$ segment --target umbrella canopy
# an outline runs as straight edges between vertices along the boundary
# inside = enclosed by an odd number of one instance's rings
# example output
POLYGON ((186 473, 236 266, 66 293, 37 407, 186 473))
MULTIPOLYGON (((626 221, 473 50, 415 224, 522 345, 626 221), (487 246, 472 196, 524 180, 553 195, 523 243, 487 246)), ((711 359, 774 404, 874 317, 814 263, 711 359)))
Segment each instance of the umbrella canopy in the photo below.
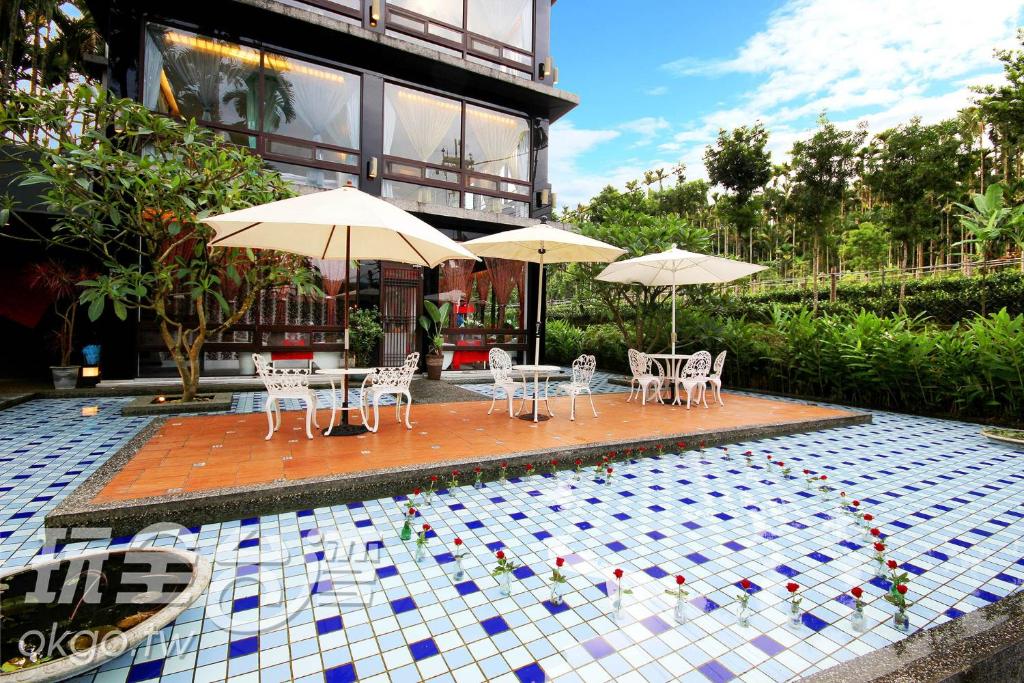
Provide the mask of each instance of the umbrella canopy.
POLYGON ((682 250, 673 244, 669 250, 612 263, 595 278, 601 281, 643 285, 650 287, 672 286, 672 352, 675 353, 676 336, 676 320, 675 289, 676 285, 723 283, 732 281, 766 269, 764 266, 682 250))
MULTIPOLYGON (((540 267, 540 276, 537 294, 537 319, 536 323, 534 365, 539 365, 540 351, 542 294, 544 290, 544 265, 548 263, 583 262, 609 262, 621 256, 625 250, 604 242, 546 224, 546 218, 542 218, 540 224, 524 228, 494 234, 468 241, 464 245, 478 256, 500 258, 538 263, 540 267)), ((534 402, 532 419, 535 423, 539 420, 538 410, 539 372, 534 372, 534 402)))
POLYGON ((433 227, 404 210, 352 187, 308 194, 236 211, 209 218, 204 222, 214 228, 216 235, 210 246, 243 247, 284 251, 320 259, 385 260, 433 267, 448 259, 477 259, 472 253, 433 227))
MULTIPOLYGON (((392 204, 350 186, 334 190, 312 193, 211 217, 203 221, 214 229, 216 234, 209 246, 267 249, 293 253, 317 259, 385 260, 432 267, 450 259, 477 259, 473 254, 430 225, 392 204)), ((340 432, 332 425, 327 434, 351 435, 363 432, 366 428, 348 426, 348 375, 343 378, 342 426, 340 432)), ((350 341, 348 326, 349 268, 345 268, 343 290, 344 366, 348 369, 350 341)))

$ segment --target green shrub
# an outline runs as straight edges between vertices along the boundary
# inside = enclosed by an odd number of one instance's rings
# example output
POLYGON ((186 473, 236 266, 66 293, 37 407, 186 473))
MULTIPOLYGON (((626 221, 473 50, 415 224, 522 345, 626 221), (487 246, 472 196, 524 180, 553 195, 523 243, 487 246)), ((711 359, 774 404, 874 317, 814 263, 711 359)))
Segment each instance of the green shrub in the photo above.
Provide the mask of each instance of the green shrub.
POLYGON ((606 323, 587 327, 583 332, 582 344, 583 352, 594 355, 597 360, 598 368, 609 370, 624 371, 628 369, 627 348, 622 335, 618 328, 612 324, 606 323))
POLYGON ((568 365, 583 352, 584 331, 568 322, 556 319, 549 322, 545 329, 545 355, 548 362, 563 365, 568 365))

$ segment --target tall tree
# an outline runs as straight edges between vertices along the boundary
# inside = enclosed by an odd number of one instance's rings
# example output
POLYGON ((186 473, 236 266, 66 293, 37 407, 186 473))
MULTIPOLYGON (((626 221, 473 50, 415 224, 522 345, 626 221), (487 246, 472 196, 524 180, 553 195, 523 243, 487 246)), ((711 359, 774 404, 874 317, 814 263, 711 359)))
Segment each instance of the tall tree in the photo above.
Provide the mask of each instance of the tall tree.
POLYGON ((715 144, 706 148, 704 156, 705 165, 712 183, 721 185, 733 193, 733 200, 727 204, 729 217, 737 230, 737 238, 746 233, 750 240, 749 257, 753 260, 753 228, 757 221, 757 216, 751 201, 753 194, 764 187, 772 177, 771 153, 766 147, 769 135, 762 123, 758 122, 751 126, 740 126, 729 132, 721 128, 715 144))
POLYGON ((1024 155, 1021 150, 1024 143, 1024 29, 1019 29, 1017 34, 1022 49, 996 50, 995 56, 1003 65, 1005 80, 1002 84, 982 86, 975 89, 981 96, 976 103, 989 127, 991 141, 999 152, 1002 180, 1015 198, 1019 199, 1023 191, 1021 187, 1024 177, 1024 155))
POLYGON ((822 113, 818 123, 818 128, 809 139, 795 142, 791 150, 793 191, 791 197, 795 213, 811 233, 815 308, 818 301, 817 279, 821 269, 822 244, 835 220, 841 213, 847 186, 855 178, 858 162, 858 152, 868 133, 863 126, 853 130, 844 130, 839 128, 822 113))

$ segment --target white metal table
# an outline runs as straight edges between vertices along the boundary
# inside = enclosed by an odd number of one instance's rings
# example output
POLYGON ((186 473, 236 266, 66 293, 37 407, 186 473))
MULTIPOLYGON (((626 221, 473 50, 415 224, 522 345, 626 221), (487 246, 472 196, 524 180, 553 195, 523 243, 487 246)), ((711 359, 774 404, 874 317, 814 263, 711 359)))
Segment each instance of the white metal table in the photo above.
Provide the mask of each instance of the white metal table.
POLYGON ((550 408, 548 401, 549 396, 548 387, 550 376, 561 371, 560 366, 550 365, 521 364, 513 366, 513 370, 521 373, 524 378, 524 405, 529 400, 531 404, 530 414, 523 414, 523 405, 517 413, 519 419, 538 421, 545 421, 554 415, 550 408), (531 374, 534 381, 534 395, 531 402, 527 397, 526 380, 531 374), (539 380, 542 375, 544 379, 544 389, 543 398, 539 394, 539 380), (548 414, 541 415, 539 409, 539 400, 543 400, 548 414))
POLYGON ((348 395, 348 377, 353 376, 367 375, 375 370, 372 368, 333 368, 329 369, 318 369, 315 374, 327 376, 331 385, 332 406, 329 426, 324 432, 324 436, 333 436, 337 427, 337 435, 351 435, 363 433, 369 430, 363 425, 351 425, 348 420, 348 411, 359 410, 359 406, 349 406, 348 395), (336 381, 339 377, 342 381, 343 399, 340 407, 338 404, 336 381), (342 415, 340 423, 335 426, 335 416, 340 409, 342 415))
POLYGON ((650 353, 644 355, 657 361, 664 361, 666 366, 666 378, 671 381, 670 390, 670 398, 673 403, 676 398, 676 383, 681 377, 682 370, 684 365, 692 356, 692 354, 656 353, 652 354, 650 353))

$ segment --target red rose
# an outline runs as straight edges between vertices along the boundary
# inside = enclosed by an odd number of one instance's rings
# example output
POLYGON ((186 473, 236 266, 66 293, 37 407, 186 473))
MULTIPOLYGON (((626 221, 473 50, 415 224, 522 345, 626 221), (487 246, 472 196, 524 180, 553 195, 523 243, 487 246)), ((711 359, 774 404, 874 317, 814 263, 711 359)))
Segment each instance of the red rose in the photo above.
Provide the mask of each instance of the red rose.
POLYGON ((683 585, 685 582, 685 577, 681 575, 677 575, 675 578, 677 585, 683 585))
POLYGON ((617 567, 614 571, 614 575, 617 579, 621 579, 623 575, 623 570, 617 567))
POLYGON ((431 527, 430 526, 428 523, 424 523, 422 526, 422 528, 424 532, 429 531, 431 527))
POLYGON ((881 534, 880 530, 877 528, 873 528, 869 531, 872 536, 879 537, 881 534))
POLYGON ((821 481, 827 480, 827 475, 821 475, 820 478, 821 481))
POLYGON ((421 490, 419 487, 415 487, 413 491, 413 495, 416 496, 420 494, 421 490))
POLYGON ((794 582, 790 582, 786 584, 786 588, 790 593, 794 593, 799 589, 799 585, 794 582))
POLYGON ((582 461, 583 462, 581 459, 577 458, 575 461, 575 463, 577 466, 582 465, 582 461))
POLYGON ((439 478, 435 475, 431 475, 430 479, 432 482, 436 482, 438 479, 439 478))
POLYGON ((846 497, 846 495, 845 491, 841 491, 840 494, 841 497, 846 497))
POLYGON ((850 592, 855 598, 860 599, 863 594, 863 590, 859 586, 853 588, 850 592))
POLYGON ((889 569, 893 569, 894 570, 898 567, 898 563, 894 560, 889 559, 886 563, 889 569))
POLYGON ((678 442, 677 446, 681 448, 686 448, 686 443, 685 441, 681 441, 679 442, 678 442))
POLYGON ((803 474, 807 475, 810 474, 810 470, 806 469, 804 469, 803 472, 803 474))
POLYGON ((744 454, 746 456, 750 456, 752 455, 752 451, 751 450, 747 450, 744 454))
POLYGON ((776 464, 781 467, 782 466, 783 466, 786 464, 782 461, 776 461, 776 464))
POLYGON ((701 448, 704 448, 706 445, 706 441, 702 440, 699 445, 700 445, 701 448))
POLYGON ((458 537, 457 536, 454 540, 454 544, 457 546, 461 546, 463 543, 462 539, 458 537))
POLYGON ((745 578, 741 580, 741 586, 744 590, 748 590, 750 589, 752 584, 751 583, 748 579, 745 578))
POLYGON ((613 473, 613 469, 612 467, 608 467, 607 470, 607 474, 611 475, 613 473))
POLYGON ((772 460, 772 456, 770 454, 766 456, 767 460, 771 461, 772 460))
POLYGON ((460 471, 456 469, 457 470, 453 470, 451 474, 452 474, 453 477, 457 477, 460 473, 460 471))
POLYGON ((500 466, 502 468, 507 468, 508 464, 506 461, 503 461, 500 466))
POLYGON ((416 512, 415 508, 410 507, 408 511, 408 515, 410 516, 414 516, 416 513, 416 512))
POLYGON ((551 465, 554 466, 558 464, 558 460, 556 459, 552 459, 550 462, 551 465))
POLYGON ((860 503, 860 501, 858 500, 854 500, 853 499, 852 504, 855 507, 859 507, 860 503))
POLYGON ((874 547, 877 552, 883 552, 885 549, 885 545, 881 543, 876 543, 875 542, 874 547))
POLYGON ((503 551, 500 550, 496 552, 496 558, 500 560, 504 559, 505 555, 503 551))
POLYGON ((874 516, 869 513, 865 513, 863 517, 864 520, 869 522, 874 520, 874 516))
POLYGON ((482 472, 481 468, 479 467, 475 467, 474 470, 475 473, 479 473, 482 472))
POLYGON ((897 591, 902 595, 907 593, 908 587, 906 584, 900 584, 896 586, 897 591))
POLYGON ((563 557, 560 557, 556 558, 556 565, 557 567, 561 567, 563 566, 565 561, 563 557))

